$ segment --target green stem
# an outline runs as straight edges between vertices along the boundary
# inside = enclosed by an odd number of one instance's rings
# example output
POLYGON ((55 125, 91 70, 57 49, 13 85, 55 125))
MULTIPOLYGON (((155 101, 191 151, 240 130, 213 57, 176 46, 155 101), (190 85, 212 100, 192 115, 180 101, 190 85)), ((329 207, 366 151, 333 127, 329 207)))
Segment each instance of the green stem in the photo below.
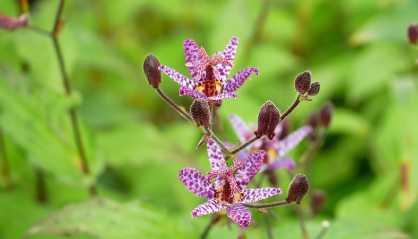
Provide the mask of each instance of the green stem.
POLYGON ((2 176, 6 189, 9 185, 10 186, 11 181, 10 172, 10 167, 8 157, 6 150, 5 142, 3 133, 0 129, 0 150, 2 153, 2 158, 0 166, 0 175, 2 176))
POLYGON ((280 116, 280 120, 282 121, 283 120, 298 106, 301 101, 301 95, 298 95, 297 97, 289 108, 280 116))
POLYGON ((251 204, 243 203, 244 206, 251 208, 256 208, 260 209, 265 208, 269 208, 285 206, 292 204, 292 202, 288 202, 287 200, 280 200, 282 201, 272 202, 274 203, 257 204, 251 204))

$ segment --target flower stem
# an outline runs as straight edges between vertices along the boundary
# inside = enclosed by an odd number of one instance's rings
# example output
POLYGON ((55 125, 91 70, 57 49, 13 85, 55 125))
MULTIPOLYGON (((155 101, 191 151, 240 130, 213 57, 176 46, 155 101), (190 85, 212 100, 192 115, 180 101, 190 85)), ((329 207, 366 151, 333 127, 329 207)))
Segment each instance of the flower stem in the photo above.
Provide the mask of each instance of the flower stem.
POLYGON ((220 220, 220 216, 218 215, 213 215, 211 220, 205 228, 200 237, 200 239, 206 239, 209 234, 210 231, 216 223, 220 220))
POLYGON ((10 167, 6 150, 4 138, 2 131, 0 131, 0 150, 2 153, 1 158, 2 158, 0 166, 0 175, 2 176, 6 189, 9 185, 10 186, 11 181, 10 172, 10 167))
POLYGON ((254 136, 254 137, 249 140, 246 142, 237 147, 231 151, 231 154, 235 154, 242 150, 248 146, 253 143, 261 137, 254 136))
POLYGON ((167 103, 177 112, 185 119, 191 122, 193 122, 193 120, 191 116, 180 106, 176 103, 168 96, 159 88, 157 88, 156 91, 163 100, 167 103))
POLYGON ((325 235, 327 232, 329 228, 330 224, 326 219, 325 221, 323 221, 321 225, 321 229, 320 231, 314 239, 322 239, 325 235))
POLYGON ((266 214, 264 218, 265 218, 266 224, 267 235, 268 239, 274 239, 272 228, 272 226, 270 220, 270 215, 268 214, 266 214))
POLYGON ((251 208, 259 208, 257 209, 264 208, 268 208, 284 206, 290 205, 293 202, 289 202, 286 200, 280 200, 282 201, 272 202, 274 203, 257 204, 251 204, 243 203, 244 206, 251 208))
POLYGON ((292 104, 285 112, 285 113, 282 114, 280 118, 281 121, 285 119, 299 104, 301 101, 301 95, 298 95, 296 99, 294 100, 292 104))
POLYGON ((46 184, 45 179, 45 175, 43 170, 39 168, 34 168, 36 183, 36 201, 41 204, 44 204, 48 202, 48 196, 46 184))
POLYGON ((297 213, 298 215, 300 227, 303 239, 309 239, 309 235, 307 231, 305 223, 304 216, 301 205, 299 203, 296 208, 297 213))
POLYGON ((231 153, 227 147, 225 145, 222 140, 218 138, 214 132, 208 127, 204 127, 203 130, 204 128, 205 133, 213 139, 221 148, 226 155, 232 154, 231 153))

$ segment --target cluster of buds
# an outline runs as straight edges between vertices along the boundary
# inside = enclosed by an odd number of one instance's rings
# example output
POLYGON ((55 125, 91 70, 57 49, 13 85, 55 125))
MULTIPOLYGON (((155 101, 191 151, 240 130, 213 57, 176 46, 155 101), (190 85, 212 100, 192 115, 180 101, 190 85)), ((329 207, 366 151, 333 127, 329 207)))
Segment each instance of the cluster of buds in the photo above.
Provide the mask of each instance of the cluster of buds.
MULTIPOLYGON (((205 135, 202 139, 207 143, 208 158, 211 168, 207 175, 197 169, 191 168, 185 168, 179 171, 179 178, 189 191, 200 197, 205 197, 208 201, 192 210, 192 216, 196 217, 219 212, 225 212, 227 217, 242 228, 248 227, 251 223, 251 214, 247 207, 268 208, 280 205, 294 203, 299 204, 309 189, 308 179, 302 174, 296 175, 291 182, 286 200, 266 205, 255 205, 254 202, 280 194, 282 190, 272 183, 272 187, 250 189, 246 187, 255 176, 260 172, 283 168, 291 170, 295 167, 294 161, 284 155, 314 130, 308 125, 290 133, 287 117, 298 105, 303 100, 311 100, 310 97, 317 95, 320 88, 319 82, 311 82, 311 73, 306 71, 296 76, 295 87, 299 95, 291 106, 282 114, 272 101, 265 102, 260 109, 258 116, 257 129, 251 130, 237 115, 231 115, 230 120, 240 140, 240 146, 226 145, 213 131, 213 126, 212 122, 216 116, 214 110, 220 107, 223 100, 237 97, 237 91, 252 74, 259 75, 258 69, 254 67, 244 68, 229 79, 228 76, 233 64, 238 44, 238 38, 233 37, 222 51, 210 56, 206 53, 205 49, 192 40, 184 40, 185 64, 192 78, 187 77, 168 66, 161 64, 155 56, 151 55, 147 56, 144 62, 143 69, 149 83, 161 97, 166 102, 182 116, 191 121, 203 130, 205 135), (160 89, 161 79, 161 73, 165 74, 179 84, 179 95, 192 97, 193 101, 188 111, 178 105, 160 89), (229 164, 226 160, 232 160, 229 164)), ((331 118, 331 109, 325 108, 321 110, 321 124, 328 126, 331 118)))

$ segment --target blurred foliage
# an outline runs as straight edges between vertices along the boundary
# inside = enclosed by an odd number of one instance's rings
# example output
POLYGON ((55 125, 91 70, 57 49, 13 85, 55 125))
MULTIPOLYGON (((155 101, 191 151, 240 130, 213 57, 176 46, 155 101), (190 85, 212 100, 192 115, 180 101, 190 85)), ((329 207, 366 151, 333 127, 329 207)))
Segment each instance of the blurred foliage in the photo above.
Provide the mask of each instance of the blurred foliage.
MULTIPOLYGON (((194 149, 202 134, 179 117, 148 86, 141 69, 146 54, 153 52, 161 61, 185 73, 182 40, 192 37, 210 52, 220 50, 233 34, 241 38, 234 72, 247 65, 259 66, 261 75, 248 81, 239 92, 239 99, 225 101, 220 112, 222 121, 220 135, 230 142, 238 142, 225 118, 233 111, 249 122, 255 122, 259 107, 266 99, 272 99, 283 111, 294 98, 293 76, 306 69, 311 70, 315 81, 321 81, 321 93, 311 102, 302 104, 290 117, 292 129, 305 123, 310 113, 328 101, 332 101, 336 108, 332 123, 320 152, 311 163, 307 173, 313 188, 325 191, 328 199, 321 214, 308 217, 308 229, 313 236, 319 231, 321 219, 330 220, 331 226, 325 238, 345 239, 352 238, 381 239, 418 238, 418 92, 417 47, 409 45, 406 36, 406 27, 417 20, 418 2, 414 0, 319 0, 299 1, 201 0, 79 1, 67 1, 64 14, 64 26, 60 35, 66 63, 75 92, 70 97, 64 94, 57 61, 49 38, 26 29, 12 32, 0 31, 0 122, 2 142, 0 185, 0 238, 151 238, 197 238, 211 217, 191 220, 189 211, 201 201, 185 190, 177 178, 178 169, 192 165, 206 171, 209 167, 204 149, 194 149), (87 177, 81 173, 78 153, 74 143, 67 112, 70 107, 77 107, 82 123, 82 133, 93 174, 87 177), (87 187, 96 181, 100 198, 88 199, 87 187), (267 1, 268 5, 266 18, 258 25, 259 14, 267 1), (9 176, 4 170, 6 159, 10 169, 9 176), (44 184, 44 200, 40 194, 40 184, 44 184)), ((272 210, 275 237, 300 238, 299 224, 292 207, 272 210)), ((44 29, 51 29, 58 1, 34 0, 31 4, 31 24, 44 29)), ((229 238, 238 236, 237 228, 227 226, 225 220, 210 233, 210 238, 229 238)), ((247 238, 266 238, 263 218, 255 213, 255 225, 247 232, 247 238)), ((164 76, 162 88, 187 108, 191 99, 178 97, 176 84, 164 76)), ((14 16, 18 14, 18 1, 5 0, 0 3, 0 13, 14 16)), ((286 189, 289 176, 280 171, 281 187, 286 189)), ((309 198, 302 205, 309 212, 309 198)), ((297 159, 303 151, 299 150, 293 154, 297 159)))

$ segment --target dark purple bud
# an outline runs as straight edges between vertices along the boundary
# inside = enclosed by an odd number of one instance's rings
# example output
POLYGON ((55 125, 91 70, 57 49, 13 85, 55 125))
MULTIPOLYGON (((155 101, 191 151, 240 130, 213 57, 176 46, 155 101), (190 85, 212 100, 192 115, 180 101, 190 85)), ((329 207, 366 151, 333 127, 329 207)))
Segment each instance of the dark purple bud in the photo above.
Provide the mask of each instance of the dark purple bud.
POLYGON ((408 38, 410 43, 413 44, 417 44, 418 42, 418 24, 411 24, 408 28, 408 38))
POLYGON ((309 189, 309 183, 305 175, 301 174, 297 174, 292 180, 288 191, 288 196, 286 200, 289 202, 296 202, 298 205, 303 198, 304 196, 308 191, 309 189))
POLYGON ((320 212, 326 200, 326 195, 323 191, 317 190, 315 190, 312 194, 310 203, 311 209, 314 214, 316 214, 320 212))
POLYGON ((2 15, 0 13, 0 28, 2 28, 8 30, 14 30, 19 28, 26 27, 28 23, 28 19, 27 15, 22 15, 18 17, 14 17, 2 15))
POLYGON ((273 139, 274 135, 274 131, 276 127, 280 120, 280 113, 276 106, 270 101, 266 101, 262 106, 258 116, 258 128, 255 134, 257 137, 261 137, 265 134, 269 139, 273 139))
POLYGON ((333 106, 331 103, 327 103, 321 108, 320 113, 320 122, 323 127, 329 127, 331 120, 332 116, 333 106))
POLYGON ((313 112, 309 117, 307 123, 310 126, 314 129, 317 128, 320 122, 320 116, 318 112, 313 112))
POLYGON ((285 118, 281 123, 282 130, 281 131, 279 135, 277 136, 279 140, 283 140, 284 138, 288 136, 290 130, 290 126, 289 123, 288 118, 285 118))
POLYGON ((151 85, 155 88, 158 88, 161 81, 161 74, 159 70, 160 63, 159 61, 154 55, 150 54, 145 58, 143 68, 145 74, 150 85, 151 85))
POLYGON ((308 70, 297 75, 295 81, 295 88, 300 94, 304 94, 309 90, 311 83, 311 74, 308 70))
POLYGON ((318 82, 313 82, 310 86, 310 87, 307 93, 308 93, 309 96, 314 96, 318 94, 320 90, 320 83, 318 82))
POLYGON ((210 125, 210 118, 211 120, 210 113, 210 109, 208 104, 207 101, 199 100, 194 100, 190 108, 190 112, 193 119, 196 123, 198 126, 209 127, 210 125))

